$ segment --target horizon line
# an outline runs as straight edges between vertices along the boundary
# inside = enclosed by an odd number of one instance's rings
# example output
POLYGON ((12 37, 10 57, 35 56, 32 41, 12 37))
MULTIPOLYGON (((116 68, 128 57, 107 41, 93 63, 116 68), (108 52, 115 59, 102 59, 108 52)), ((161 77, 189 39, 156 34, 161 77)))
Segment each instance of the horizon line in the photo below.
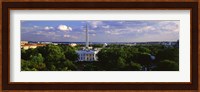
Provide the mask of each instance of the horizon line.
MULTIPOLYGON (((27 41, 29 42, 79 42, 79 41, 27 41)), ((137 42, 176 42, 180 40, 176 40, 174 41, 134 41, 137 42)), ((20 40, 22 41, 26 41, 28 40, 20 40)), ((91 41, 94 42, 99 42, 97 41, 91 41)), ((84 41, 80 41, 83 42, 86 43, 84 41)), ((109 42, 107 43, 111 43, 113 42, 109 42)), ((115 42, 117 41, 112 41, 115 42)), ((121 43, 123 42, 118 42, 121 43)), ((134 42, 133 40, 132 42, 134 42)), ((91 43, 90 41, 89 43, 91 43)), ((102 41, 101 43, 103 43, 102 41)))

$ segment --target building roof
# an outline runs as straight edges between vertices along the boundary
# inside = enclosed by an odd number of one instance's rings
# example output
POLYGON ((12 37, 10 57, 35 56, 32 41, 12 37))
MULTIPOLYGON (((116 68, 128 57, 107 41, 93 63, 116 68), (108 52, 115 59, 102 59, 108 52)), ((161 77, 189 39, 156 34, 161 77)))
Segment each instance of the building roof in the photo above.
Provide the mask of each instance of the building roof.
POLYGON ((99 51, 93 50, 77 50, 76 52, 80 54, 84 54, 82 53, 89 54, 95 54, 99 51))
POLYGON ((23 44, 25 45, 21 45, 24 46, 46 46, 43 44, 23 44))

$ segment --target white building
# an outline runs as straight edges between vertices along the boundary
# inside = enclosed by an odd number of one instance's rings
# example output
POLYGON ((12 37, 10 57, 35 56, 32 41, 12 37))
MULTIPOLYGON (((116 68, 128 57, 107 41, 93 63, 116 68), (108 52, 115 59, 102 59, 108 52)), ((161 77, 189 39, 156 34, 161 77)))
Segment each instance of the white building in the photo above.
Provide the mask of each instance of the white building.
POLYGON ((79 57, 78 61, 97 61, 97 57, 96 54, 100 51, 98 50, 92 50, 92 47, 89 47, 89 36, 87 26, 86 24, 86 45, 84 49, 83 50, 79 50, 75 52, 79 55, 79 57))
POLYGON ((68 44, 72 47, 74 47, 78 45, 75 43, 72 43, 68 44))
POLYGON ((97 56, 95 55, 99 52, 98 51, 92 50, 77 50, 79 51, 75 51, 78 53, 79 57, 78 61, 97 61, 97 56))

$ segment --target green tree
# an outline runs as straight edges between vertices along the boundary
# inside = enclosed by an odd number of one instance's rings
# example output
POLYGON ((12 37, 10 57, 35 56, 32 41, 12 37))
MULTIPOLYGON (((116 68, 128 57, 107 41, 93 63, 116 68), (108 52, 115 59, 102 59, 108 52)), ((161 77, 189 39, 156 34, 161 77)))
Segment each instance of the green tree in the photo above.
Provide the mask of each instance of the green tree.
POLYGON ((27 71, 32 70, 28 67, 30 66, 30 62, 29 62, 25 60, 21 59, 21 71, 27 71))
POLYGON ((179 49, 177 48, 169 47, 171 48, 167 48, 160 50, 156 56, 156 60, 157 62, 165 60, 171 60, 177 62, 175 63, 179 63, 179 49))
POLYGON ((125 67, 126 63, 125 65, 126 62, 124 61, 126 60, 121 57, 119 57, 116 61, 115 63, 114 61, 114 65, 116 68, 116 70, 120 69, 121 70, 125 67))
POLYGON ((30 56, 30 60, 27 61, 22 59, 21 62, 21 67, 22 71, 44 71, 46 68, 45 62, 44 64, 43 61, 44 60, 41 54, 39 52, 38 54, 33 56, 33 55, 30 56))
POLYGON ((66 70, 66 66, 67 68, 67 70, 77 70, 77 68, 75 64, 71 61, 69 60, 65 60, 67 61, 64 61, 63 65, 65 66, 61 69, 66 70))
POLYGON ((103 46, 103 44, 92 44, 91 46, 94 48, 102 48, 103 46))
MULTIPOLYGON (((68 46, 69 47, 64 47, 64 50, 62 46, 52 45, 49 45, 45 46, 34 49, 36 51, 33 53, 28 54, 29 57, 26 62, 24 59, 22 62, 23 66, 23 70, 28 70, 45 71, 61 71, 76 70, 77 68, 75 64, 71 61, 68 59, 75 60, 76 60, 77 56, 76 57, 75 49, 68 46)), ((27 51, 31 52, 33 50, 28 50, 26 51, 22 51, 25 55, 27 52, 27 51)))
POLYGON ((92 63, 89 63, 85 64, 83 70, 86 71, 93 71, 98 70, 96 65, 95 64, 91 62, 92 63))
POLYGON ((33 55, 37 55, 38 52, 37 49, 33 49, 31 48, 27 50, 26 50, 22 48, 21 51, 21 58, 25 60, 29 60, 32 54, 33 57, 33 55))
POLYGON ((143 68, 142 67, 141 65, 137 63, 131 62, 132 63, 128 64, 125 70, 134 71, 139 71, 143 68))
POLYGON ((38 53, 37 55, 33 56, 31 54, 30 61, 28 61, 32 64, 35 69, 36 70, 41 71, 45 70, 46 66, 46 64, 44 62, 44 57, 43 59, 42 54, 38 53))
POLYGON ((21 59, 27 60, 28 58, 26 57, 28 57, 26 53, 26 50, 22 48, 21 49, 21 59))
POLYGON ((149 47, 148 47, 151 52, 149 53, 152 55, 157 55, 159 51, 165 49, 165 46, 156 44, 154 45, 149 45, 149 47))
POLYGON ((148 48, 143 46, 139 46, 138 49, 139 52, 142 53, 150 53, 151 52, 148 48))
POLYGON ((43 57, 44 55, 44 62, 46 65, 47 70, 54 71, 58 70, 61 65, 65 60, 65 57, 64 53, 60 47, 55 45, 48 45, 40 48, 38 48, 38 50, 42 55, 43 57))
POLYGON ((112 70, 117 70, 115 71, 119 70, 122 70, 124 67, 126 62, 124 58, 127 57, 126 53, 125 53, 123 48, 111 47, 112 48, 107 48, 103 49, 97 54, 100 65, 101 68, 105 70, 111 71, 112 70))
POLYGON ((150 70, 151 65, 152 67, 153 62, 151 58, 150 54, 144 53, 137 53, 135 57, 135 62, 140 64, 142 67, 147 68, 147 70, 150 70))
POLYGON ((179 70, 179 66, 176 62, 168 60, 164 60, 160 62, 159 62, 155 68, 152 70, 157 71, 178 71, 179 70))
POLYGON ((32 55, 30 56, 30 60, 34 62, 43 62, 44 60, 43 56, 41 55, 43 54, 38 53, 38 54, 34 56, 32 55))
POLYGON ((64 52, 65 58, 71 61, 75 61, 78 60, 78 54, 76 52, 76 48, 70 46, 64 45, 60 45, 61 48, 64 52))
POLYGON ((47 45, 49 46, 46 46, 46 59, 45 57, 46 61, 54 62, 62 60, 66 59, 65 58, 64 52, 61 50, 62 49, 58 47, 60 46, 51 45, 47 45))

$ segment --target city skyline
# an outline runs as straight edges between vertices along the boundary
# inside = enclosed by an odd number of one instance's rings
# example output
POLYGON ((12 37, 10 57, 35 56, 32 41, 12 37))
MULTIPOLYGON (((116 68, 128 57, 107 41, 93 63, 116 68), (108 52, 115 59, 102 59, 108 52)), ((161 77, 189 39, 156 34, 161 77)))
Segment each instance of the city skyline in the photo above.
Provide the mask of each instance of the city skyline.
POLYGON ((46 21, 48 20, 42 21, 34 21, 24 20, 22 21, 21 22, 21 40, 28 41, 41 41, 62 42, 85 42, 85 28, 86 24, 88 25, 89 35, 89 41, 92 42, 141 42, 162 41, 177 41, 179 38, 179 31, 180 21, 176 20, 172 20, 168 21, 164 20, 151 20, 119 21, 113 21, 108 20, 104 21, 99 20, 83 21, 84 20, 78 21, 72 21, 74 20, 67 21, 61 20, 63 21, 46 21))

